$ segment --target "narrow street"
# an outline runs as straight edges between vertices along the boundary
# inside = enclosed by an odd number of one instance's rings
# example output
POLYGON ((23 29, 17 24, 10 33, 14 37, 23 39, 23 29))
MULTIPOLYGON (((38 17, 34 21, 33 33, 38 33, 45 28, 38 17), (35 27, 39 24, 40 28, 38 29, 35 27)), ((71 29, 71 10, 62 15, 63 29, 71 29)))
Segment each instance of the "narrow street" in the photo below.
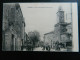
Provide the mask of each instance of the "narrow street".
MULTIPOLYGON (((33 51, 43 51, 48 51, 46 49, 44 50, 43 49, 42 47, 36 47, 36 49, 35 47, 33 51)), ((58 51, 54 49, 50 49, 50 52, 58 52, 60 51, 58 51)), ((64 52, 68 51, 66 50, 68 49, 61 49, 60 52, 64 52)), ((24 47, 23 51, 27 51, 24 47)))
MULTIPOLYGON (((44 50, 42 49, 44 48, 38 47, 33 50, 34 51, 48 51, 46 49, 44 50)), ((55 51, 55 49, 50 49, 50 51, 55 51)))
POLYGON ((23 51, 27 51, 25 47, 23 50, 23 51))
POLYGON ((33 50, 34 51, 44 51, 42 49, 44 48, 38 47, 33 50))

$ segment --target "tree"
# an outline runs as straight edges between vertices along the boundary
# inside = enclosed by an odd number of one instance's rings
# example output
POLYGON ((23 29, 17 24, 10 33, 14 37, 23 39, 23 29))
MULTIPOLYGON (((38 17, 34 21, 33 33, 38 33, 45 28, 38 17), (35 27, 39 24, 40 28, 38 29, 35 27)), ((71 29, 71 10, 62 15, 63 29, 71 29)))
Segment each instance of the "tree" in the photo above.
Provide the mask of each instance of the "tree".
POLYGON ((40 41, 40 33, 38 31, 34 31, 32 32, 28 32, 28 35, 30 39, 33 43, 33 47, 34 46, 40 41))

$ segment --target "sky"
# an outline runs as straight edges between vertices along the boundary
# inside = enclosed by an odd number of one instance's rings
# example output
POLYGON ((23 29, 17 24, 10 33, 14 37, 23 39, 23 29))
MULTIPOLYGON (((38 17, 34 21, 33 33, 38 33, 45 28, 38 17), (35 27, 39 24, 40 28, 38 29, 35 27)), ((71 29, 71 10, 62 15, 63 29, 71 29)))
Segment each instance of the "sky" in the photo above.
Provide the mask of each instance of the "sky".
MULTIPOLYGON (((56 13, 58 12, 58 8, 61 6, 65 13, 64 12, 65 16, 67 12, 68 16, 71 16, 69 15, 71 12, 71 3, 18 3, 20 4, 24 19, 25 19, 25 25, 26 23, 25 32, 27 33, 31 31, 37 30, 40 34, 41 36, 41 40, 43 40, 43 38, 44 34, 49 32, 54 31, 54 26, 57 22, 57 14, 56 13)), ((66 19, 66 15, 65 17, 65 21, 70 22, 71 20, 70 19, 66 19)))

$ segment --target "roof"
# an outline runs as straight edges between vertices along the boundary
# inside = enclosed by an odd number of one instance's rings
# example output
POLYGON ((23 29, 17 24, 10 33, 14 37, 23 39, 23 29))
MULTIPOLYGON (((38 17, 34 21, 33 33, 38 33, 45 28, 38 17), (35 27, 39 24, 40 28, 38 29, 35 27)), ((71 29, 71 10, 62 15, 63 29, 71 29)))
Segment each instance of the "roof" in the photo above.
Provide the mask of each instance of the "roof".
POLYGON ((54 31, 47 33, 43 34, 45 35, 50 34, 54 34, 54 31))

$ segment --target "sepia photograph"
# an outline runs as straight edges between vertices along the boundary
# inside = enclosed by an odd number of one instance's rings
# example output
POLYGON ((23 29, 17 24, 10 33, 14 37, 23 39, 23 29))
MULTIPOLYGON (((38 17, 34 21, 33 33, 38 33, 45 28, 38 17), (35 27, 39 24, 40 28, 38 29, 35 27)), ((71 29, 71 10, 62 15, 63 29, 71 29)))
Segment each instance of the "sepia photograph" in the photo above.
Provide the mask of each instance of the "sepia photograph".
POLYGON ((39 52, 43 51, 46 52, 44 51, 51 52, 79 52, 79 44, 78 27, 78 6, 77 2, 70 2, 64 3, 66 2, 62 2, 56 3, 58 2, 55 2, 51 3, 3 3, 3 12, 2 29, 2 51, 41 51, 39 52))

